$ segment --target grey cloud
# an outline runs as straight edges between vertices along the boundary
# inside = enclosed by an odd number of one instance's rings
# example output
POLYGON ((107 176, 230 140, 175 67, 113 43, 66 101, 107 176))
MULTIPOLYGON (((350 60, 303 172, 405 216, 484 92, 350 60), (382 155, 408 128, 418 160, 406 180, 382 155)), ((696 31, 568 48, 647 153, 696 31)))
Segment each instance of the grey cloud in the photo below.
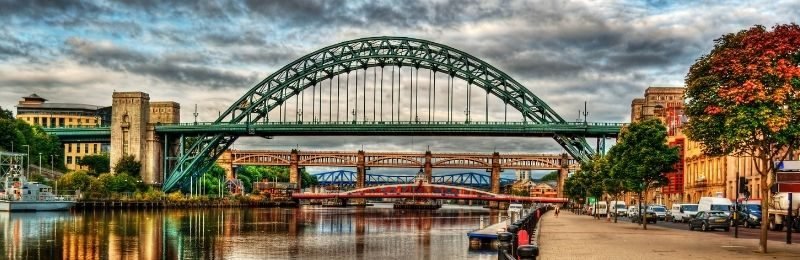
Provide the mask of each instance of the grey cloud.
POLYGON ((157 56, 151 56, 144 53, 119 47, 108 43, 100 44, 73 37, 66 41, 66 52, 71 56, 83 64, 96 65, 115 70, 150 76, 164 81, 195 86, 207 86, 216 88, 246 86, 254 81, 254 76, 244 76, 228 71, 201 66, 178 63, 173 59, 167 59, 157 56))

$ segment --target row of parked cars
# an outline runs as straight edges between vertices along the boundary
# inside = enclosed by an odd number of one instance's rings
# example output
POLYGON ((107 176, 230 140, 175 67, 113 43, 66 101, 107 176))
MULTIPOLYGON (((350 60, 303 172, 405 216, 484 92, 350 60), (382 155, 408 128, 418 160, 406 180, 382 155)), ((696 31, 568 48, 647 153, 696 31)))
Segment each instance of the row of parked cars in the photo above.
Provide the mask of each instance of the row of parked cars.
MULTIPOLYGON (((624 202, 620 201, 613 201, 609 203, 608 213, 614 215, 626 216, 630 218, 632 222, 637 222, 641 221, 640 212, 645 214, 644 220, 649 223, 655 223, 658 221, 668 221, 676 223, 688 223, 690 230, 698 229, 702 230, 719 229, 723 229, 727 231, 733 223, 751 228, 761 226, 761 208, 760 204, 746 202, 739 204, 734 211, 733 203, 728 198, 714 197, 702 197, 698 204, 673 204, 669 210, 663 205, 647 205, 640 208, 634 205, 626 208, 624 202)), ((604 213, 600 205, 598 213, 604 213)))

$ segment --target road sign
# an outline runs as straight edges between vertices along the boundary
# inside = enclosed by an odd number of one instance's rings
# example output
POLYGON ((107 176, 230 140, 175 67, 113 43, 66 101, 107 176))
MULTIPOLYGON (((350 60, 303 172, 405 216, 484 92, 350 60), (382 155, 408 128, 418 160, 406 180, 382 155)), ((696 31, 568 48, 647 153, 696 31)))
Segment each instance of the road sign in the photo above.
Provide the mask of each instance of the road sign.
POLYGON ((777 192, 800 192, 800 183, 777 183, 777 192))
POLYGON ((800 161, 781 161, 776 163, 776 167, 775 167, 777 171, 800 171, 800 161))
POLYGON ((588 202, 589 204, 593 204, 596 203, 597 199, 594 197, 588 197, 588 202))
POLYGON ((794 172, 779 172, 777 173, 776 174, 776 182, 779 183, 800 183, 800 173, 794 172))

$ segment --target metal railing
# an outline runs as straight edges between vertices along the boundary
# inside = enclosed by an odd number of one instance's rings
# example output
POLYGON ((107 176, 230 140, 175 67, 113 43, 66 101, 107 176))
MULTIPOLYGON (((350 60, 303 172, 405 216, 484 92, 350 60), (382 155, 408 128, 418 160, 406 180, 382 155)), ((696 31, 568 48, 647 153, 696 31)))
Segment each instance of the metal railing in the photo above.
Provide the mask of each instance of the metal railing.
POLYGON ((530 244, 518 245, 519 242, 518 235, 530 235, 536 232, 535 228, 542 215, 550 209, 549 207, 543 206, 532 211, 528 214, 515 221, 507 227, 505 232, 498 233, 498 260, 511 260, 515 259, 526 260, 531 260, 536 259, 539 254, 539 248, 535 241, 528 240, 530 244))

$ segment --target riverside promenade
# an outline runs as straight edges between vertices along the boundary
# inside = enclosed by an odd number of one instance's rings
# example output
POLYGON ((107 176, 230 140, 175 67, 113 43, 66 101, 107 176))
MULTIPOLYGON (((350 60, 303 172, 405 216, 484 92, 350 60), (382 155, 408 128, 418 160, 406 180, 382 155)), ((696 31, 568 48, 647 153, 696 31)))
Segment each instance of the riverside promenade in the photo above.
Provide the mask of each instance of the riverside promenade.
POLYGON ((758 246, 758 239, 739 239, 706 232, 679 230, 649 225, 647 230, 642 230, 640 225, 626 221, 608 222, 604 219, 596 220, 586 215, 576 215, 564 209, 557 219, 552 212, 546 213, 542 220, 539 232, 540 259, 684 259, 800 259, 800 244, 788 245, 782 242, 768 241, 769 254, 756 253, 758 246))

